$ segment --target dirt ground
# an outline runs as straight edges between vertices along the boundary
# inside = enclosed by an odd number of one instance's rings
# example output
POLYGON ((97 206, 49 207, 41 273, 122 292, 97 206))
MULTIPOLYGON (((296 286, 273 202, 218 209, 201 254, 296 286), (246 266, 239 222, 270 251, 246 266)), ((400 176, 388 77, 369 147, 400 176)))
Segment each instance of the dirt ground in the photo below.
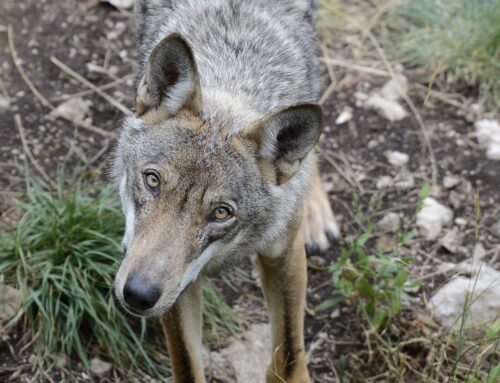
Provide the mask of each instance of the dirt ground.
MULTIPOLYGON (((424 308, 425 300, 449 277, 442 264, 460 262, 470 258, 478 241, 487 251, 483 259, 499 270, 500 216, 500 178, 499 163, 486 158, 473 133, 473 123, 481 113, 474 105, 475 93, 470 89, 441 88, 445 102, 430 96, 424 104, 429 75, 416 70, 402 70, 409 83, 409 94, 424 122, 432 150, 425 143, 422 127, 407 105, 409 116, 397 122, 391 122, 362 104, 363 97, 386 83, 387 76, 340 66, 328 68, 323 68, 325 85, 329 84, 332 73, 337 81, 336 90, 324 101, 325 133, 320 142, 320 154, 323 177, 340 223, 343 238, 357 236, 363 229, 357 210, 377 222, 391 211, 400 214, 402 231, 415 227, 415 210, 419 191, 425 182, 430 183, 431 195, 453 210, 454 224, 459 233, 454 251, 444 248, 439 241, 426 241, 419 235, 406 244, 401 251, 412 258, 411 275, 423 284, 411 294, 417 298, 413 307, 405 307, 399 323, 401 340, 426 335, 419 323, 428 317, 424 308), (388 163, 386 151, 399 151, 409 155, 409 162, 402 168, 388 163), (347 111, 353 117, 344 123, 335 123, 337 117, 347 111), (382 181, 388 177, 394 182, 384 185, 382 181), (445 176, 456 181, 443 184, 445 176), (371 208, 376 200, 377 209, 371 208)), ((52 178, 59 164, 65 162, 67 168, 76 173, 103 163, 113 148, 113 136, 119 129, 123 113, 52 62, 53 56, 95 85, 101 87, 114 99, 132 109, 134 94, 132 73, 135 55, 131 14, 97 2, 66 0, 23 0, 0 3, 0 82, 0 93, 11 101, 8 106, 0 109, 0 201, 2 222, 13 218, 9 202, 23 189, 23 179, 16 166, 29 163, 14 116, 19 115, 29 148, 43 170, 52 178), (51 116, 51 109, 75 95, 82 97, 89 105, 83 112, 84 122, 78 126, 62 118, 51 116), (37 99, 19 72, 19 66, 41 94, 37 99), (9 43, 7 25, 11 25, 13 41, 9 43), (12 58, 16 51, 19 59, 17 68, 12 58), (89 130, 89 126, 98 128, 101 134, 89 130)), ((338 258, 344 242, 340 239, 328 252, 309 257, 308 313, 306 317, 306 342, 310 352, 310 370, 315 382, 335 382, 340 359, 347 357, 352 381, 386 381, 381 362, 366 349, 366 331, 360 326, 356 309, 345 304, 316 314, 313 309, 333 294, 330 275, 325 266, 338 258)), ((327 54, 384 71, 384 63, 375 54, 357 58, 367 42, 352 44, 354 33, 347 33, 325 44, 327 54)), ((265 320, 265 309, 248 267, 249 281, 239 281, 252 292, 251 303, 247 303, 233 291, 225 292, 232 304, 238 306, 237 313, 246 322, 265 320), (244 307, 251 307, 254 314, 245 316, 244 307)), ((417 370, 425 365, 425 353, 414 346, 401 351, 410 354, 417 370)), ((29 363, 29 352, 23 352, 2 365, 4 370, 29 363)), ((392 240, 382 232, 376 232, 372 247, 381 248, 392 240)), ((1 355, 10 355, 5 344, 0 343, 1 355)), ((403 381, 418 381, 409 374, 403 381)), ((375 12, 368 6, 365 18, 375 12)), ((1 373, 0 380, 7 379, 8 375, 1 373)))

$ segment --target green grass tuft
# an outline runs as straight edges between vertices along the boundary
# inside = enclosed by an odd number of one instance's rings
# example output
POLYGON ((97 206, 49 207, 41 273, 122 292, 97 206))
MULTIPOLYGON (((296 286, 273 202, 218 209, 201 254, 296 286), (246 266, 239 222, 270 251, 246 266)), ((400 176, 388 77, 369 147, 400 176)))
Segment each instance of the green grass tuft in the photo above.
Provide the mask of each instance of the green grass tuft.
POLYGON ((390 16, 391 26, 395 27, 395 31, 391 35, 391 39, 396 43, 391 45, 399 59, 406 63, 424 67, 433 72, 435 76, 442 73, 451 81, 462 81, 470 85, 479 85, 481 96, 487 101, 498 107, 500 99, 500 0, 423 0, 417 1, 399 0, 390 16))
POLYGON ((321 0, 319 3, 317 15, 317 27, 319 36, 326 42, 330 42, 336 38, 336 36, 340 35, 341 30, 345 27, 345 18, 344 20, 345 13, 343 5, 341 4, 339 0, 321 0))
POLYGON ((32 178, 28 180, 27 200, 18 204, 22 216, 15 229, 10 231, 6 227, 0 238, 0 274, 4 275, 6 282, 16 285, 22 292, 22 307, 12 322, 22 319, 27 334, 37 338, 37 350, 45 365, 39 367, 50 370, 52 357, 58 354, 74 355, 88 367, 88 355, 91 347, 120 367, 141 365, 149 374, 158 375, 157 368, 148 355, 147 343, 141 340, 146 327, 145 320, 134 322, 139 331, 133 329, 130 321, 123 317, 114 301, 112 288, 114 275, 118 267, 121 254, 119 242, 123 229, 120 206, 111 187, 83 191, 91 185, 78 184, 66 190, 62 175, 59 180, 59 189, 53 194, 39 181, 32 178))

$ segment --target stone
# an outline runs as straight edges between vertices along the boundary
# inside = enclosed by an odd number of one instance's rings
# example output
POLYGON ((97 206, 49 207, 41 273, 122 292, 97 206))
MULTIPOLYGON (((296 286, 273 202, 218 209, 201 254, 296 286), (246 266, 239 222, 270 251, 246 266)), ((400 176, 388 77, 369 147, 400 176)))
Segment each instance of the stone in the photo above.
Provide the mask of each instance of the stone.
POLYGON ((53 117, 61 117, 69 120, 76 121, 83 121, 90 110, 91 102, 87 101, 80 97, 74 97, 65 101, 57 106, 49 115, 53 117))
POLYGON ((336 119, 335 122, 336 125, 340 125, 345 123, 349 121, 353 118, 353 113, 351 108, 348 107, 342 110, 342 111, 336 119))
POLYGON ((93 374, 99 377, 103 377, 107 375, 110 372, 112 367, 111 363, 106 362, 97 357, 94 357, 90 362, 90 369, 93 374))
POLYGON ((376 225, 378 229, 384 232, 390 232, 394 233, 398 231, 400 227, 400 215, 394 212, 389 212, 379 221, 378 221, 376 225))
POLYGON ((443 178, 443 186, 447 189, 451 189, 458 185, 461 181, 460 177, 454 176, 448 176, 448 175, 443 178))
POLYGON ((407 171, 402 171, 397 174, 393 181, 393 185, 398 189, 404 190, 405 189, 410 189, 414 187, 415 185, 415 179, 412 173, 411 173, 407 171))
POLYGON ((398 74, 393 78, 386 82, 380 91, 381 95, 388 100, 396 101, 400 99, 402 96, 408 92, 408 81, 406 77, 402 74, 398 74))
POLYGON ((365 103, 365 107, 376 110, 381 116, 392 122, 398 121, 404 119, 408 114, 398 101, 388 100, 378 94, 372 94, 365 103))
POLYGON ((457 227, 453 227, 455 228, 448 230, 441 240, 441 245, 448 251, 453 254, 457 253, 459 247, 461 243, 461 240, 460 233, 457 227))
POLYGON ((462 320, 461 316, 466 312, 465 325, 467 328, 481 326, 498 318, 500 314, 500 273, 485 263, 481 262, 476 262, 472 265, 468 264, 464 264, 460 266, 462 272, 472 275, 469 277, 460 276, 453 279, 448 282, 434 293, 430 299, 427 307, 442 326, 448 329, 459 330, 462 320), (467 308, 464 310, 467 298, 467 308))
POLYGON ((11 103, 10 99, 8 97, 0 95, 0 111, 5 111, 9 110, 11 103))
POLYGON ((393 179, 389 176, 383 176, 379 178, 376 183, 376 188, 379 190, 387 188, 393 186, 393 179))
POLYGON ((497 121, 493 120, 484 119, 475 122, 476 134, 479 143, 482 147, 486 149, 486 157, 493 160, 500 160, 500 125, 497 121))
POLYGON ((432 197, 426 197, 423 202, 423 207, 417 215, 417 219, 416 223, 421 233, 426 239, 431 241, 437 239, 442 231, 443 226, 448 225, 452 222, 453 217, 453 213, 451 209, 441 204, 432 197))
POLYGON ((246 383, 260 383, 265 381, 265 374, 269 363, 271 359, 272 348, 271 341, 271 330, 269 324, 253 324, 246 332, 241 335, 241 339, 231 339, 229 346, 219 351, 211 352, 206 358, 207 371, 212 379, 223 382, 246 383))
POLYGON ((119 9, 128 9, 132 8, 134 0, 104 0, 102 1, 107 2, 113 6, 119 9))
POLYGON ((409 160, 409 158, 408 154, 397 151, 389 151, 389 150, 384 152, 384 154, 388 160, 388 162, 392 165, 397 167, 401 167, 407 164, 409 160))
POLYGON ((381 115, 392 122, 402 120, 409 115, 399 102, 399 100, 403 94, 407 93, 408 89, 408 81, 403 75, 399 74, 394 78, 390 80, 379 90, 372 93, 364 103, 365 107, 376 110, 381 115))
POLYGON ((483 259, 486 255, 487 254, 486 250, 481 242, 476 242, 474 247, 473 258, 475 260, 479 260, 483 259))
POLYGON ((4 321, 8 320, 14 316, 18 312, 21 307, 21 292, 17 289, 8 285, 0 284, 0 321, 4 321))

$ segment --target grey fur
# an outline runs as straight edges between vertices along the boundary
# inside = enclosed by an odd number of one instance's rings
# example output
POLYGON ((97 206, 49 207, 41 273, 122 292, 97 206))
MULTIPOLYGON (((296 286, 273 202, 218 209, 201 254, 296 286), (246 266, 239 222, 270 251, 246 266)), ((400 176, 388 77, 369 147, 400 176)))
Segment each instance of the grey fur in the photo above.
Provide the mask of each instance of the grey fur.
MULTIPOLYGON (((164 43, 169 36, 182 36, 191 51, 184 55, 181 43, 174 49, 184 65, 191 65, 187 59, 192 53, 196 67, 184 68, 195 82, 184 100, 184 106, 197 105, 192 118, 175 110, 159 122, 149 123, 138 117, 127 118, 118 144, 114 166, 114 176, 121 184, 121 196, 127 221, 131 221, 133 232, 125 235, 124 246, 131 247, 134 236, 144 238, 150 230, 149 217, 159 211, 171 218, 155 248, 166 251, 160 260, 163 265, 171 257, 182 257, 191 262, 201 257, 216 229, 199 223, 207 214, 207 202, 195 196, 211 193, 220 203, 226 199, 238 202, 238 227, 219 241, 227 245, 222 252, 202 266, 204 271, 242 256, 258 253, 280 256, 288 244, 286 238, 291 227, 297 227, 303 210, 303 197, 309 184, 315 159, 311 150, 322 131, 320 107, 308 105, 317 99, 319 83, 317 75, 316 44, 314 24, 316 2, 308 0, 192 0, 152 1, 139 0, 135 6, 140 62, 138 67, 139 93, 150 108, 162 109, 160 98, 150 92, 158 85, 148 87, 148 81, 156 81, 165 67, 149 61, 164 57, 161 53, 151 56, 154 47, 169 45, 164 43), (154 198, 144 188, 143 173, 149 166, 158 169, 165 189, 159 198, 154 198), (267 161, 276 174, 275 183, 262 173, 262 160, 267 161), (189 235, 197 237, 197 245, 187 249, 185 243, 189 235), (176 211, 175 207, 190 204, 190 209, 176 211), (239 139, 239 149, 235 150, 233 138, 239 139), (148 73, 149 68, 161 68, 160 72, 148 73)), ((158 254, 145 255, 141 259, 141 267, 127 255, 117 276, 115 293, 123 303, 122 291, 127 272, 141 268, 148 278, 163 281, 166 275, 153 260, 158 254)), ((178 295, 171 294, 145 315, 157 315, 165 312, 178 295)), ((179 295, 184 282, 179 280, 177 286, 179 295)), ((170 89, 162 89, 168 99, 170 89)))
POLYGON ((248 114, 253 118, 259 118, 272 111, 294 104, 316 101, 319 92, 318 65, 316 56, 315 11, 314 0, 186 0, 154 1, 139 0, 135 7, 140 63, 138 69, 138 79, 142 77, 145 64, 153 47, 169 34, 178 33, 184 37, 193 50, 201 80, 203 118, 209 121, 221 113, 231 112, 236 121, 246 121, 248 114), (246 105, 244 110, 228 105, 218 94, 236 98, 246 105))

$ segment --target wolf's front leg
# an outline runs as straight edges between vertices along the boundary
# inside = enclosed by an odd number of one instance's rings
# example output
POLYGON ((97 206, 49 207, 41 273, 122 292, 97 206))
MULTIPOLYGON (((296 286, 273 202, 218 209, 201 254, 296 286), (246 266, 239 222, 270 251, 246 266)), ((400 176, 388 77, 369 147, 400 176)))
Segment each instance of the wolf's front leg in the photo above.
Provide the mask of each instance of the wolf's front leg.
POLYGON ((279 257, 260 255, 259 259, 264 293, 268 304, 271 318, 273 351, 272 360, 267 372, 267 383, 306 383, 310 382, 305 360, 304 339, 303 331, 304 325, 304 316, 307 276, 306 259, 302 233, 299 231, 287 250, 279 257))
POLYGON ((317 164, 314 164, 314 171, 310 187, 306 195, 304 203, 304 214, 301 229, 303 233, 307 253, 310 255, 318 252, 322 252, 329 248, 332 241, 340 236, 340 232, 331 207, 328 196, 322 183, 319 170, 317 164))
POLYGON ((199 281, 189 286, 169 312, 162 319, 162 324, 166 338, 175 383, 205 383, 201 353, 202 351, 202 295, 201 282, 199 281))

